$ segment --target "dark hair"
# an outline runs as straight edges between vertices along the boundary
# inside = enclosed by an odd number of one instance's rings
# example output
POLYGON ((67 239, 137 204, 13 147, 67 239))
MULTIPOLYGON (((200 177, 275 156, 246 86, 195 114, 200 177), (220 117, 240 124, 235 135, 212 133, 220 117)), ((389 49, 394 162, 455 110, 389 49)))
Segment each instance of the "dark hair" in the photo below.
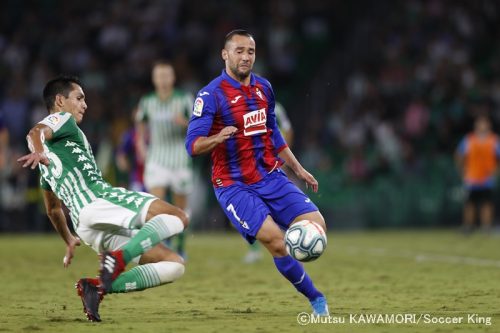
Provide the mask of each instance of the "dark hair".
POLYGON ((73 76, 61 75, 47 82, 44 88, 43 93, 43 97, 46 107, 49 112, 53 109, 56 95, 60 94, 67 98, 70 92, 74 89, 73 84, 81 86, 80 80, 76 77, 73 76))
POLYGON ((232 38, 232 37, 236 35, 245 36, 251 38, 253 38, 253 35, 246 30, 242 29, 236 29, 231 31, 225 36, 224 43, 224 47, 226 46, 227 42, 229 42, 232 38))

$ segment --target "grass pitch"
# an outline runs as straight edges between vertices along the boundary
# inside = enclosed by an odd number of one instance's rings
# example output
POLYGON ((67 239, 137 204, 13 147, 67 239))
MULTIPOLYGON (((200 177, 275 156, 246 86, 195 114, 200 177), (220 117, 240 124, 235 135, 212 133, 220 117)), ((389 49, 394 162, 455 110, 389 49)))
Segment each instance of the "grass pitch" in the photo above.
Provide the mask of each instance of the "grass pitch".
POLYGON ((186 274, 175 283, 140 292, 106 296, 100 308, 102 323, 87 323, 73 284, 80 276, 95 276, 98 268, 97 256, 86 245, 79 248, 70 269, 63 269, 64 243, 55 235, 0 235, 2 291, 1 296, 0 332, 288 332, 500 332, 500 236, 478 234, 466 237, 451 231, 400 232, 330 233, 327 252, 316 262, 305 264, 307 270, 317 286, 329 299, 331 316, 345 323, 315 323, 304 326, 297 324, 297 313, 311 311, 308 302, 276 271, 270 257, 265 255, 263 261, 250 265, 243 264, 242 259, 247 249, 245 242, 235 233, 223 234, 192 234, 187 237, 189 259, 186 274), (389 323, 364 324, 358 321, 361 314, 414 314, 416 318, 426 314, 431 318, 463 317, 462 322, 454 324, 412 323, 393 324, 389 323), (491 319, 491 325, 470 323, 467 316, 474 315, 491 319), (351 322, 351 314, 357 322, 351 322))

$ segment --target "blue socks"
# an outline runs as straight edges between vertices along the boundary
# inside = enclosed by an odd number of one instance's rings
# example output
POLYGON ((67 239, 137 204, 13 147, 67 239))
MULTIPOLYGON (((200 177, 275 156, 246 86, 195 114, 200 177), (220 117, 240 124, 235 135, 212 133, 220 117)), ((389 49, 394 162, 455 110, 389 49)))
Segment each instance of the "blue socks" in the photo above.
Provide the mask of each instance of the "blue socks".
POLYGON ((304 295, 311 301, 312 301, 318 297, 323 296, 314 286, 311 279, 306 273, 302 265, 298 261, 294 259, 289 255, 283 257, 275 257, 274 262, 279 272, 293 284, 298 291, 304 295))

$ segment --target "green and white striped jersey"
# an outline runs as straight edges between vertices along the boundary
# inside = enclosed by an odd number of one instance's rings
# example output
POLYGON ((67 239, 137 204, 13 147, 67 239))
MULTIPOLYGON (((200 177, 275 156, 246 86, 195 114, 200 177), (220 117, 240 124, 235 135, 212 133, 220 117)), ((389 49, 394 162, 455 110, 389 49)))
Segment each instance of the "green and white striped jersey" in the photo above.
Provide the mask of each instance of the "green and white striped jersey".
POLYGON ((285 110, 285 109, 282 104, 276 101, 275 104, 275 113, 277 124, 281 132, 285 132, 290 130, 292 126, 290 121, 285 110))
POLYGON ((170 98, 166 101, 162 101, 155 92, 149 94, 142 97, 139 103, 139 109, 136 120, 148 123, 148 126, 150 135, 146 163, 153 163, 171 169, 179 169, 191 167, 191 160, 187 154, 184 144, 186 129, 175 122, 176 117, 182 116, 187 119, 190 117, 193 105, 193 96, 175 88, 170 98))
POLYGON ((53 191, 69 210, 75 231, 79 225, 78 216, 83 208, 97 199, 101 198, 120 206, 134 211, 139 212, 151 196, 119 188, 113 187, 103 179, 100 171, 97 166, 90 146, 85 135, 77 125, 73 116, 68 112, 52 113, 40 122, 53 130, 53 139, 43 141, 44 151, 50 162, 49 166, 39 164, 41 176, 40 181, 42 189, 53 191))

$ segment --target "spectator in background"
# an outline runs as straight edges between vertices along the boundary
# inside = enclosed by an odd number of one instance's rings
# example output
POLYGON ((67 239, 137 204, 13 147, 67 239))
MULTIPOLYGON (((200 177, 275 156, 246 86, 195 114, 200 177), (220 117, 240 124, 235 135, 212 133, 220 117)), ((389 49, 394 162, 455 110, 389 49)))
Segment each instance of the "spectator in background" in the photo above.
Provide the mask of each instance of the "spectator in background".
POLYGON ((487 116, 481 115, 476 118, 474 125, 474 131, 463 138, 458 147, 456 154, 456 162, 462 174, 464 183, 468 193, 464 206, 463 217, 463 226, 464 232, 469 233, 473 230, 474 223, 476 218, 476 211, 479 207, 479 215, 482 228, 487 231, 491 228, 494 217, 493 190, 495 185, 495 177, 498 166, 498 160, 500 157, 500 145, 498 137, 491 129, 491 122, 487 116))

